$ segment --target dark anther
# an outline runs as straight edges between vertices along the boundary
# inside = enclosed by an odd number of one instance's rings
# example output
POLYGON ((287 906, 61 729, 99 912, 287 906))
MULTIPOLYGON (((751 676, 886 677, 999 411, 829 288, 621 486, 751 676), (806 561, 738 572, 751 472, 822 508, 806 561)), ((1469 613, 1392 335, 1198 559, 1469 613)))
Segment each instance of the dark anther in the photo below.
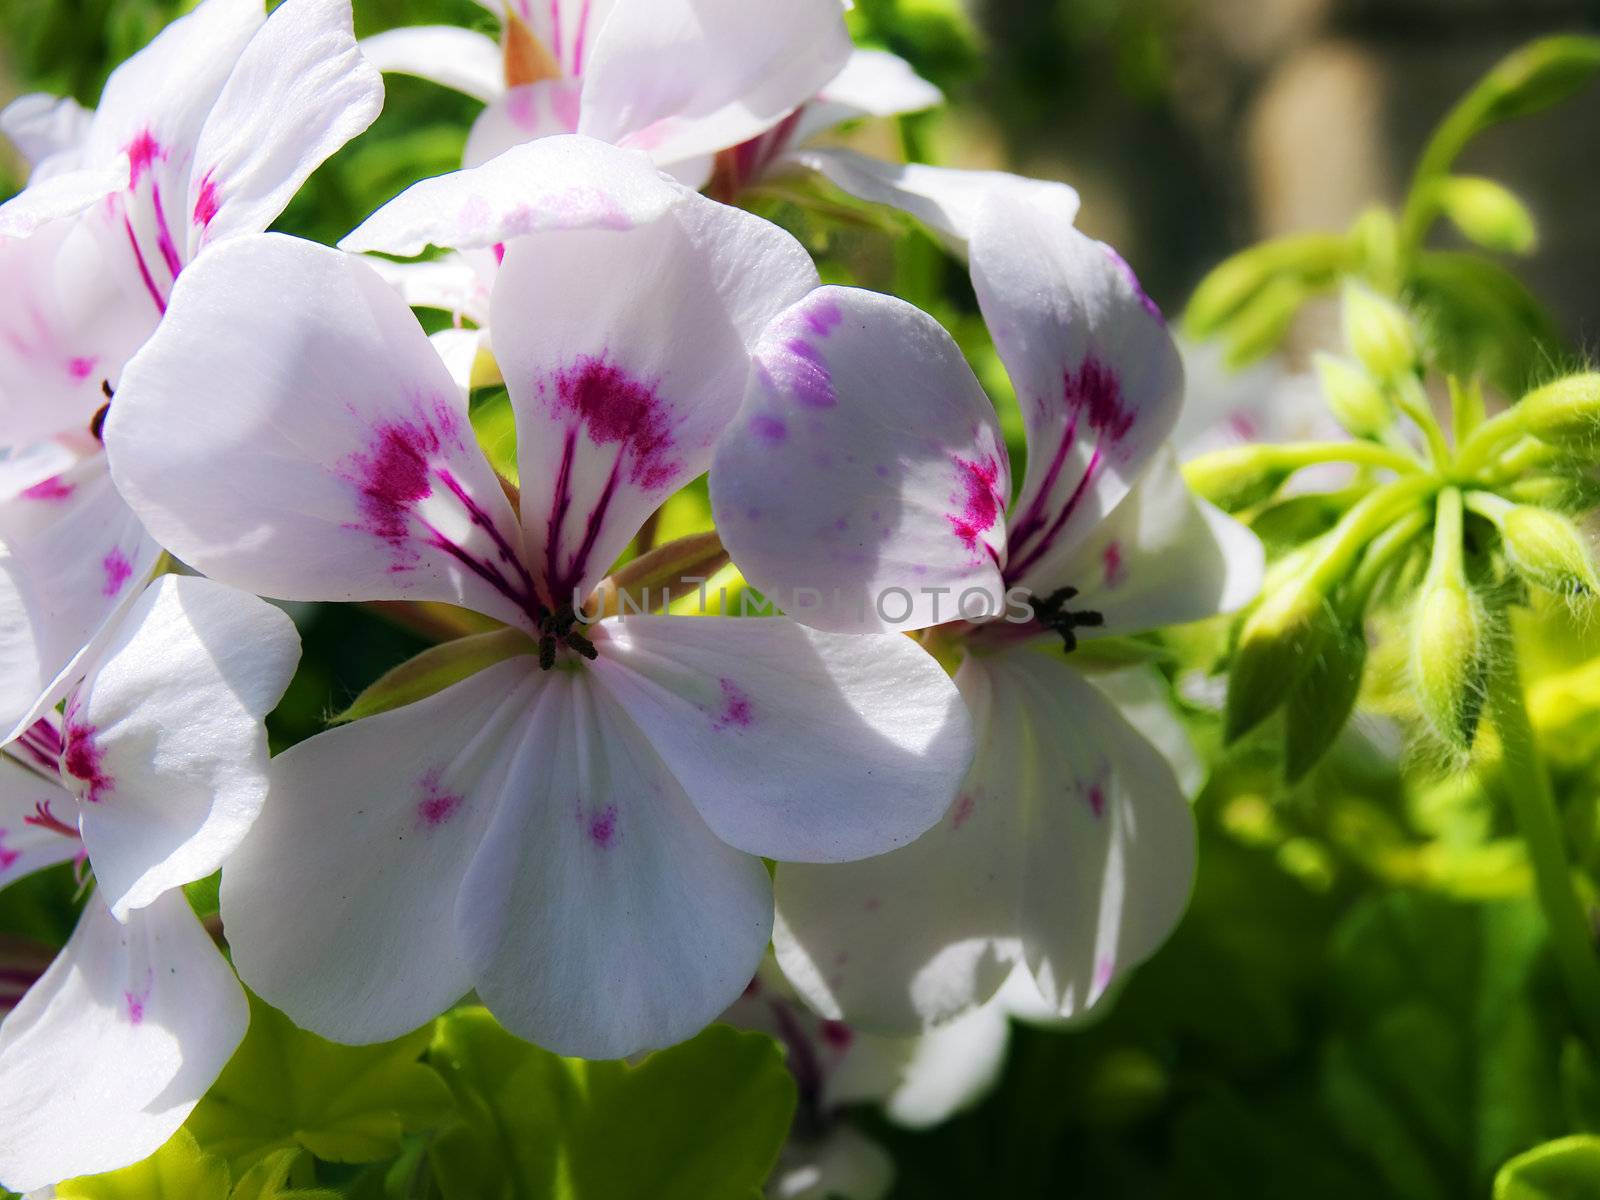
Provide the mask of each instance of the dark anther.
POLYGON ((577 616, 571 604, 566 604, 556 611, 548 614, 541 620, 539 634, 540 664, 543 669, 552 669, 555 663, 558 645, 564 645, 589 660, 597 659, 597 652, 592 642, 573 627, 577 622, 577 616))
POLYGON ((1078 644, 1076 629, 1086 627, 1098 627, 1104 624, 1104 614, 1093 610, 1069 611, 1067 606, 1078 594, 1078 589, 1065 586, 1035 604, 1035 618, 1042 626, 1062 636, 1066 653, 1074 652, 1078 644))
POLYGON ((114 396, 114 392, 108 380, 102 379, 100 387, 107 402, 96 410, 91 419, 89 426, 90 433, 97 440, 103 440, 103 427, 109 411, 110 404, 114 396))

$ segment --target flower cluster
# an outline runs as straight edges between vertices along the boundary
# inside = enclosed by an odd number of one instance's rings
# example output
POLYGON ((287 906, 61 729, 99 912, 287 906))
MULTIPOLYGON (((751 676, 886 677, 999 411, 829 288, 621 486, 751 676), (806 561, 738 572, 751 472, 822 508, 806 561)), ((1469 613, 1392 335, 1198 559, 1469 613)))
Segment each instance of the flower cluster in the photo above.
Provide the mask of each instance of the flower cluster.
POLYGON ((811 141, 841 120, 925 108, 938 94, 892 55, 852 48, 838 0, 556 0, 495 6, 501 38, 446 28, 397 30, 357 45, 347 0, 206 0, 114 73, 96 110, 29 95, 0 119, 34 167, 27 189, 0 208, 0 398, 7 450, 0 468, 0 726, 0 884, 71 859, 93 891, 74 937, 0 1024, 0 1182, 25 1191, 144 1158, 179 1128, 245 1034, 248 987, 303 1027, 347 1044, 397 1038, 474 993, 512 1033, 565 1055, 617 1059, 684 1040, 750 996, 769 944, 794 993, 765 1010, 785 1039, 841 1021, 869 1035, 947 1035, 1013 979, 1037 1011, 1064 1018, 1093 1005, 1161 944, 1184 910, 1194 869, 1194 828, 1175 768, 1074 652, 1245 605, 1263 572, 1255 535, 1188 491, 1170 444, 1184 394, 1182 362, 1161 315, 1117 253, 1077 231, 1071 189, 999 174, 888 164, 811 141), (739 206, 752 187, 783 173, 808 173, 921 221, 964 260, 1026 429, 1019 488, 997 412, 948 332, 896 297, 827 285, 795 237, 739 206), (299 657, 292 622, 267 600, 455 605, 495 631, 443 644, 402 670, 408 688, 269 760, 265 724, 299 657), (381 69, 425 74, 485 101, 461 170, 414 184, 332 248, 265 231, 316 167, 375 120, 382 104, 381 69), (664 611, 704 564, 728 560, 784 614, 753 618, 664 611), (707 472, 716 530, 644 553, 654 513, 707 472), (474 387, 503 383, 516 424, 515 480, 498 473, 474 433, 474 387), (179 889, 221 870, 221 931, 201 924, 179 889), (410 306, 445 307, 456 325, 429 338, 410 306))

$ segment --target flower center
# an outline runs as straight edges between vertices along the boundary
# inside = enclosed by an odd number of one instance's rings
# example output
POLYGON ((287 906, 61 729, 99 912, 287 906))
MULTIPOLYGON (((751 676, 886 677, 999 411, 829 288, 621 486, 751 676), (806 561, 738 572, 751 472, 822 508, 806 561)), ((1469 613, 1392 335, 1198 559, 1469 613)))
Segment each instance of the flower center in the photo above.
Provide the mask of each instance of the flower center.
POLYGON ((1074 651, 1079 643, 1075 632, 1078 628, 1103 626, 1105 617, 1100 611, 1090 610, 1071 611, 1067 606, 1078 594, 1078 589, 1069 586, 1059 589, 1035 604, 1035 619, 1047 629, 1061 636, 1067 653, 1074 651))
POLYGON ((550 670, 556 665, 558 646, 565 646, 590 661, 598 657, 595 645, 574 627, 579 621, 572 604, 566 603, 554 612, 546 614, 540 622, 539 635, 539 663, 542 670, 550 670))

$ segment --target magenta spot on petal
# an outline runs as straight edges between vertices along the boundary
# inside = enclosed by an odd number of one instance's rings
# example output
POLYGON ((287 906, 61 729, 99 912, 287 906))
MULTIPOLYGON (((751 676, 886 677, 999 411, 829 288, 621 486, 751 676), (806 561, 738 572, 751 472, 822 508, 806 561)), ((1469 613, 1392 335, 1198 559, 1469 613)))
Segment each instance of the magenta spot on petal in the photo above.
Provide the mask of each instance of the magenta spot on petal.
POLYGON ((132 574, 133 569, 127 558, 119 548, 115 548, 103 558, 104 584, 101 593, 108 598, 118 595, 132 574))
POLYGON ((1067 410, 1075 419, 1079 413, 1085 414, 1090 428, 1113 443, 1121 441, 1130 432, 1138 414, 1124 404, 1120 380, 1110 367, 1092 356, 1085 359, 1076 372, 1066 371, 1063 380, 1063 396, 1067 410))
POLYGON ((208 226, 218 213, 220 198, 218 187, 213 177, 212 171, 208 170, 203 177, 199 186, 193 210, 193 224, 204 227, 208 226))
POLYGON ((842 313, 836 302, 831 299, 824 298, 811 303, 805 311, 805 319, 810 332, 819 337, 825 337, 842 322, 842 313))
POLYGON ((752 724, 753 717, 750 699, 732 680, 722 677, 719 681, 723 696, 723 703, 719 714, 713 723, 713 728, 720 730, 732 727, 746 728, 752 724))
POLYGON ((128 187, 133 188, 137 186, 154 161, 164 157, 165 153, 150 131, 145 128, 126 147, 130 165, 130 175, 128 187))
POLYGON ((609 849, 615 844, 618 834, 618 813, 615 805, 608 804, 604 809, 589 818, 587 824, 587 834, 591 842, 603 849, 609 849))
POLYGON ((506 245, 502 242, 497 242, 492 247, 493 254, 497 265, 502 264, 506 253, 506 245))
POLYGON ((1107 544, 1102 552, 1102 559, 1104 583, 1109 588, 1117 588, 1125 581, 1126 572, 1120 542, 1114 540, 1107 544))
POLYGON ((506 111, 511 120, 525 131, 532 131, 535 126, 537 117, 535 102, 536 92, 532 86, 520 86, 509 90, 506 101, 506 111))
POLYGON ((98 361, 97 357, 89 356, 72 357, 67 364, 69 374, 73 379, 81 381, 89 377, 93 372, 98 361))
POLYGON ((767 415, 757 415, 750 420, 750 427, 752 434, 761 440, 774 443, 784 441, 787 437, 787 425, 781 418, 767 415))
POLYGON ((599 356, 584 356, 556 378, 558 410, 574 414, 582 420, 591 441, 597 445, 618 444, 629 457, 629 476, 633 483, 650 490, 668 484, 679 465, 671 456, 671 409, 651 386, 640 382, 599 356))
POLYGON ((123 992, 124 1005, 129 1021, 135 1025, 141 1024, 144 1018, 146 1009, 153 987, 154 979, 153 970, 147 969, 144 985, 138 990, 129 989, 123 992))
POLYGON ((959 829, 969 820, 976 806, 975 798, 970 793, 961 793, 953 806, 951 816, 952 828, 959 829))
POLYGON ((1099 782, 1089 785, 1085 797, 1086 801, 1091 811, 1097 819, 1103 817, 1106 804, 1106 795, 1103 787, 1099 782))
POLYGON ((114 781, 104 766, 105 749, 97 744, 95 726, 74 721, 69 710, 65 732, 65 743, 60 765, 68 774, 84 784, 84 799, 96 804, 114 789, 114 781))
POLYGON ((957 457, 952 460, 956 467, 961 491, 951 498, 959 507, 959 512, 947 514, 947 519, 957 536, 969 550, 976 550, 983 534, 994 527, 1005 507, 1005 499, 998 491, 999 465, 992 457, 976 462, 957 457))
POLYGON ((1234 412, 1229 415, 1226 422, 1228 429, 1239 439, 1247 442, 1257 440, 1261 433, 1256 423, 1248 414, 1241 412, 1234 412))
POLYGON ((421 824, 431 829, 439 827, 449 820, 464 805, 464 797, 443 788, 440 781, 440 773, 436 768, 424 774, 420 781, 423 795, 417 806, 418 819, 421 824))
POLYGON ((822 1039, 830 1048, 841 1052, 849 1048, 854 1039, 854 1031, 841 1021, 825 1019, 819 1023, 818 1030, 822 1039))
POLYGON ((21 852, 6 847, 5 842, 8 831, 0 827, 0 871, 8 870, 21 858, 21 852))
POLYGON ((815 409, 828 409, 836 406, 837 399, 830 370, 820 350, 802 337, 794 337, 784 343, 781 360, 771 363, 772 368, 802 406, 815 409))
POLYGON ((442 405, 436 407, 438 427, 424 419, 386 423, 375 428, 368 450, 352 455, 340 466, 345 476, 357 489, 363 530, 401 550, 409 535, 411 514, 417 503, 431 495, 430 459, 441 451, 445 437, 454 431, 454 415, 442 405))
POLYGON ((20 494, 24 498, 37 501, 56 502, 65 500, 71 496, 75 490, 75 485, 57 475, 51 477, 22 490, 20 494))

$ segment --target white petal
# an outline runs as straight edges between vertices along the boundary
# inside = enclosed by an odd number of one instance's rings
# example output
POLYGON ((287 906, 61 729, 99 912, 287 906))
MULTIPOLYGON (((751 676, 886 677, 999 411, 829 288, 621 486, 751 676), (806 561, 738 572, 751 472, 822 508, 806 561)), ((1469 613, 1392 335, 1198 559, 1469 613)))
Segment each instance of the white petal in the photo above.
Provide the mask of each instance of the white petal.
POLYGON ((867 48, 855 48, 843 69, 821 89, 817 96, 802 109, 792 136, 797 143, 821 131, 858 117, 869 116, 884 117, 917 112, 937 106, 943 102, 943 95, 937 87, 920 77, 906 61, 886 51, 867 48))
POLYGON ((838 0, 789 0, 781 5, 754 5, 745 0, 619 0, 596 39, 584 75, 581 133, 648 151, 658 162, 667 163, 732 147, 768 129, 815 94, 844 67, 852 48, 838 0))
POLYGON ((1102 614, 1105 624, 1082 631, 1083 637, 1134 633, 1236 610, 1253 599, 1259 589, 1264 567, 1264 551, 1253 532, 1188 491, 1171 448, 1163 448, 1140 480, 1089 536, 1066 553, 1047 555, 1031 574, 1040 596, 1067 585, 1080 591, 1070 604, 1072 611, 1091 610, 1102 614))
POLYGON ((481 101, 490 101, 505 90, 501 49, 495 40, 482 33, 453 26, 408 26, 388 30, 364 39, 359 44, 361 52, 372 65, 382 72, 407 74, 430 80, 481 101))
POLYGON ((573 79, 552 79, 516 87, 490 101, 472 125, 463 154, 463 166, 470 168, 487 162, 515 146, 544 137, 576 133, 578 124, 581 99, 581 81, 573 79))
POLYGON ((266 19, 262 0, 205 0, 190 13, 171 22, 146 47, 119 65, 105 84, 86 144, 86 161, 108 162, 143 134, 149 134, 158 155, 184 180, 201 127, 245 47, 266 19))
POLYGON ((108 475, 104 455, 94 453, 59 471, 56 463, 45 463, 30 484, 0 501, 0 738, 8 739, 58 701, 77 676, 80 656, 136 594, 160 557, 160 550, 121 498, 108 475))
POLYGON ((73 802, 70 793, 42 773, 48 768, 48 751, 41 747, 37 753, 13 743, 0 758, 0 889, 35 871, 75 858, 80 846, 76 840, 26 821, 41 806, 58 819, 70 820, 73 802), (24 761, 34 764, 32 768, 22 765, 24 761))
POLYGON ((955 251, 964 254, 976 223, 979 206, 987 194, 997 188, 1029 191, 1071 223, 1079 205, 1077 191, 1062 183, 1034 180, 995 171, 978 171, 881 161, 846 149, 805 148, 795 151, 791 160, 824 176, 831 184, 860 199, 896 208, 919 220, 955 251))
POLYGON ((1026 831, 1021 930, 1026 960, 1043 997, 1062 1017, 1083 1011, 1105 994, 1113 981, 1152 955, 1171 933, 1187 904, 1195 867, 1194 820, 1171 767, 1162 755, 1054 650, 1041 652, 1024 648, 996 656, 987 662, 994 688, 1012 691, 1033 724, 1032 764, 1020 781, 1026 831))
POLYGON ((840 1123, 819 1138, 792 1137, 786 1142, 767 1188, 767 1194, 774 1200, 881 1200, 889 1194, 895 1175, 894 1161, 884 1149, 850 1124, 840 1123))
POLYGON ((219 244, 184 270, 161 328, 127 370, 104 432, 117 485, 162 544, 206 574, 251 591, 287 599, 427 599, 462 604, 508 621, 529 622, 531 582, 520 562, 519 533, 505 493, 474 441, 463 396, 402 299, 360 259, 279 235, 248 235, 219 244), (219 380, 227 380, 227 404, 215 401, 219 380))
POLYGON ((864 637, 822 633, 782 620, 699 617, 626 617, 605 621, 595 632, 600 655, 592 670, 639 726, 717 836, 745 851, 785 861, 835 862, 866 857, 904 845, 931 827, 948 807, 972 757, 971 723, 956 688, 934 659, 908 638, 891 635, 864 637))
POLYGON ((287 614, 258 598, 204 579, 167 575, 154 582, 134 604, 66 707, 64 770, 80 798, 79 824, 104 901, 120 921, 168 890, 213 873, 239 844, 259 812, 266 793, 268 752, 264 718, 282 696, 299 658, 299 638, 287 614))
POLYGON ((0 273, 8 283, 0 292, 0 444, 18 446, 61 434, 84 435, 96 411, 106 403, 103 384, 116 384, 126 361, 154 329, 160 315, 137 278, 130 278, 106 257, 101 241, 86 222, 62 221, 50 224, 31 237, 9 241, 0 237, 0 273))
MULTIPOLYGON (((566 76, 581 76, 590 64, 595 41, 616 6, 615 0, 513 0, 516 12, 543 46, 548 50, 566 76)), ((478 0, 492 9, 497 0, 478 0)), ((636 20, 625 11, 622 20, 636 20)))
POLYGON ((663 499, 709 467, 715 441, 739 409, 749 371, 751 346, 772 316, 816 285, 815 269, 799 242, 762 219, 678 188, 679 204, 651 224, 532 235, 510 245, 494 288, 490 328, 496 359, 507 382, 517 420, 522 510, 530 559, 541 567, 557 604, 588 593, 663 499))
POLYGON ((0 206, 0 239, 29 237, 51 222, 75 216, 99 202, 125 184, 127 177, 126 160, 119 160, 110 165, 83 166, 42 177, 0 206))
POLYGON ((941 1123, 980 1098, 999 1078, 1009 1040, 1009 1021, 999 1002, 991 1002, 915 1038, 890 1038, 865 1034, 854 1036, 831 1079, 827 1095, 833 1104, 880 1101, 893 1122, 911 1128, 927 1128, 941 1123))
POLYGON ((0 131, 13 142, 26 160, 36 169, 48 158, 77 151, 84 139, 92 113, 85 109, 73 98, 34 93, 16 98, 0 112, 0 131))
POLYGON ((118 1169, 151 1155, 178 1129, 242 1040, 249 1017, 242 988, 180 893, 171 893, 120 925, 98 898, 91 898, 75 933, 53 965, 0 1026, 0 1125, 7 1133, 0 1145, 0 1181, 12 1189, 31 1190, 69 1177, 118 1169))
POLYGON ((350 0, 285 0, 245 47, 199 134, 188 190, 188 241, 191 257, 203 245, 233 234, 266 230, 317 165, 370 125, 382 106, 383 88, 379 72, 356 50, 350 0))
POLYGON ((429 335, 429 339, 465 399, 470 395, 472 376, 481 354, 488 354, 487 338, 484 332, 476 329, 448 328, 429 335))
POLYGON ((1114 704, 1123 717, 1167 759, 1184 794, 1193 799, 1207 779, 1207 768, 1174 706, 1172 686, 1160 672, 1149 666, 1136 666, 1089 675, 1090 682, 1114 704))
POLYGON ((489 313, 489 287, 494 277, 496 265, 489 251, 473 251, 466 254, 452 253, 435 260, 411 262, 396 262, 373 255, 364 259, 381 277, 399 292, 409 306, 440 309, 479 325, 487 325, 489 313), (488 258, 487 269, 481 269, 475 259, 480 256, 488 258))
POLYGON ((949 335, 930 316, 896 298, 849 288, 822 288, 775 320, 762 337, 743 410, 719 446, 711 476, 712 501, 724 544, 748 579, 798 620, 824 628, 854 632, 919 628, 955 618, 964 591, 972 612, 999 613, 1009 466, 994 409, 949 335))
POLYGON ((1066 214, 1026 190, 994 189, 983 199, 971 245, 972 278, 990 333, 1015 386, 1030 446, 1027 471, 1010 520, 1007 580, 1022 585, 1052 578, 1050 568, 1123 498, 1171 431, 1182 399, 1182 362, 1165 326, 1123 261, 1108 248, 1073 229, 1066 214))
POLYGON ((239 850, 224 866, 221 891, 223 921, 241 976, 257 993, 305 1027, 338 1041, 362 1043, 392 1039, 426 1022, 470 990, 473 982, 457 946, 454 913, 457 893, 512 767, 520 730, 539 697, 542 673, 525 657, 500 663, 419 702, 329 730, 295 746, 273 760, 269 801, 239 850))
POLYGON ((630 716, 583 670, 550 672, 536 710, 529 714, 501 804, 468 873, 456 907, 459 936, 481 997, 508 1030, 560 1054, 614 1059, 684 1040, 713 1020, 744 988, 760 960, 771 930, 771 888, 761 860, 733 849, 713 835, 630 716))
POLYGON ((418 255, 430 245, 456 249, 493 246, 518 236, 545 230, 601 228, 626 229, 654 220, 681 200, 682 189, 662 177, 645 155, 621 150, 589 139, 570 135, 548 137, 515 147, 481 166, 419 182, 377 211, 338 244, 347 251, 375 251, 404 256, 418 255))
POLYGON ((779 865, 774 881, 778 908, 773 947, 786 976, 814 1009, 869 1034, 911 1035, 949 1020, 993 997, 1021 956, 1020 910, 1025 836, 1022 789, 1030 762, 1029 716, 1014 690, 995 686, 990 674, 968 661, 957 676, 979 735, 977 755, 960 792, 940 824, 907 847, 871 860, 840 865, 779 865))

